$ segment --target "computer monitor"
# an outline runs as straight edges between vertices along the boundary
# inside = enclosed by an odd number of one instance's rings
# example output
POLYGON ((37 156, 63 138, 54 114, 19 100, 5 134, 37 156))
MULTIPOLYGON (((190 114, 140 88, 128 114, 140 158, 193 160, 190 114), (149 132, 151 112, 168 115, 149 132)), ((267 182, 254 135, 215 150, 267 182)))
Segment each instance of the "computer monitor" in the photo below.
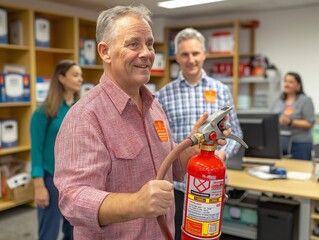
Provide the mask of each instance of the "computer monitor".
POLYGON ((248 147, 245 151, 244 156, 249 157, 278 159, 282 158, 282 150, 280 140, 279 117, 279 113, 259 112, 252 113, 250 112, 241 112, 237 114, 238 118, 243 134, 243 140, 247 143, 248 147))

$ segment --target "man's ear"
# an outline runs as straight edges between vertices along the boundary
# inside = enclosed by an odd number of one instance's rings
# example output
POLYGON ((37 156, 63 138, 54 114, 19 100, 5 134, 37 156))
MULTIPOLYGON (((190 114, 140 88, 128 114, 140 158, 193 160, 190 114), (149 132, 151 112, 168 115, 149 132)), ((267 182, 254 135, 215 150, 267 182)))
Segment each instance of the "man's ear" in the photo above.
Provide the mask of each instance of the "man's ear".
POLYGON ((103 42, 100 42, 98 45, 98 52, 101 58, 104 62, 109 63, 111 60, 111 58, 109 54, 110 53, 110 49, 107 43, 103 42))

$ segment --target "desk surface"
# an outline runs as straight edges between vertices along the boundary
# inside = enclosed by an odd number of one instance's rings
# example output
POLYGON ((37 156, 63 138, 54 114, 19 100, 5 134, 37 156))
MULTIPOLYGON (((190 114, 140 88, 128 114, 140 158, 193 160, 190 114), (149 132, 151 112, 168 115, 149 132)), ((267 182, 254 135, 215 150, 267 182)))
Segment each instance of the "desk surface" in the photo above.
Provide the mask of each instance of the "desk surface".
MULTIPOLYGON (((265 180, 259 179, 248 174, 247 172, 248 166, 243 170, 227 170, 228 178, 228 186, 246 190, 254 190, 258 191, 291 196, 305 198, 310 199, 319 200, 319 183, 312 180, 297 180, 285 179, 265 180)), ((288 160, 284 159, 280 160, 272 160, 268 159, 269 161, 274 162, 277 167, 286 169, 288 171, 304 172, 309 173, 311 170, 311 161, 292 160, 288 160)), ((267 159, 262 159, 263 162, 267 159)), ((247 160, 251 160, 248 157, 247 160)))

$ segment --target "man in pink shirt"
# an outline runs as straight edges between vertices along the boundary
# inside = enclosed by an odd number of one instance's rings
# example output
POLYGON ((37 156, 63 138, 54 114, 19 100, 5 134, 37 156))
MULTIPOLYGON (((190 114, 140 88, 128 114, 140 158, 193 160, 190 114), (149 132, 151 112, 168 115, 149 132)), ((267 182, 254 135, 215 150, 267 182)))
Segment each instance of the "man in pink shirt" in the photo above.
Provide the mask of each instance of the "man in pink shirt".
MULTIPOLYGON (((166 116, 158 102, 144 84, 149 81, 151 68, 154 61, 155 54, 153 46, 154 40, 150 24, 151 20, 149 10, 143 6, 133 7, 125 7, 119 6, 102 12, 99 16, 97 22, 97 33, 98 53, 103 61, 104 71, 99 84, 91 90, 72 107, 65 118, 58 135, 55 147, 56 160, 54 182, 59 191, 59 205, 63 214, 74 226, 74 235, 75 239, 97 240, 106 239, 140 240, 145 239, 164 239, 155 217, 165 214, 170 231, 174 236, 174 205, 173 180, 182 181, 187 160, 195 153, 194 148, 190 148, 183 152, 167 173, 165 180, 155 180, 158 170, 164 159, 174 147, 174 145, 166 116)), ((194 132, 206 118, 206 113, 194 128, 194 132)), ((222 139, 219 144, 226 144, 222 139)))

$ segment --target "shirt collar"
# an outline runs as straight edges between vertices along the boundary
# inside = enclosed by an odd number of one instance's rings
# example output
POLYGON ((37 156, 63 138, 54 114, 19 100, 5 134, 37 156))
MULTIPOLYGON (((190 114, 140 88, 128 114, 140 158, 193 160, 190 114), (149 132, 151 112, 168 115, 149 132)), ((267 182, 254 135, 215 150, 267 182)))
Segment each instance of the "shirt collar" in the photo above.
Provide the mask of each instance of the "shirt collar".
MULTIPOLYGON (((124 111, 127 105, 131 105, 134 104, 130 97, 117 85, 103 73, 103 74, 100 80, 101 85, 104 90, 109 97, 120 114, 124 111)), ((143 111, 150 108, 155 97, 145 85, 144 85, 140 88, 140 92, 143 103, 143 111)))
POLYGON ((192 85, 187 82, 183 74, 182 75, 182 71, 181 70, 177 79, 178 80, 180 81, 180 84, 185 86, 192 87, 196 87, 200 85, 205 85, 207 82, 207 76, 206 72, 202 69, 201 71, 202 73, 202 77, 200 81, 195 85, 192 85))

